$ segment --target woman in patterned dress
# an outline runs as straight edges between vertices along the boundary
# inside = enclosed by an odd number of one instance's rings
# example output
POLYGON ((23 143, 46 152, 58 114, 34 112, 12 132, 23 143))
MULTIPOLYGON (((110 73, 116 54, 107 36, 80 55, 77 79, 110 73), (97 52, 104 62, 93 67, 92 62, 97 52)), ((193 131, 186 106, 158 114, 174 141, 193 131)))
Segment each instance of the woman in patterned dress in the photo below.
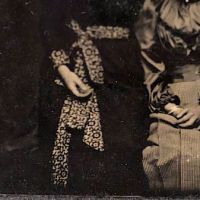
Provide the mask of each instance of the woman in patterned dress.
POLYGON ((151 190, 161 190, 196 191, 200 191, 200 135, 199 131, 200 113, 199 97, 200 81, 200 59, 199 55, 200 51, 200 1, 196 0, 145 0, 138 22, 136 24, 136 33, 141 49, 141 60, 145 74, 145 84, 149 92, 149 105, 151 112, 150 117, 152 121, 148 141, 152 143, 143 151, 143 162, 145 171, 148 177, 151 190))
MULTIPOLYGON (((137 62, 137 43, 134 37, 131 37, 131 31, 128 27, 133 24, 136 5, 127 1, 67 0, 52 0, 47 2, 46 9, 46 14, 44 17, 44 32, 47 43, 48 55, 52 62, 48 64, 54 67, 53 80, 56 74, 55 83, 58 85, 55 91, 62 91, 59 95, 48 92, 47 98, 54 96, 53 104, 58 108, 58 103, 62 104, 60 109, 54 109, 50 103, 50 110, 42 111, 59 119, 56 136, 53 137, 54 143, 52 158, 52 172, 54 185, 64 193, 79 194, 141 194, 145 188, 145 180, 141 162, 141 152, 144 133, 144 115, 140 108, 144 105, 143 91, 141 81, 142 74, 137 62), (59 117, 53 114, 60 110, 59 117), (134 95, 138 95, 137 99, 134 95)), ((44 104, 50 99, 46 99, 44 104)))

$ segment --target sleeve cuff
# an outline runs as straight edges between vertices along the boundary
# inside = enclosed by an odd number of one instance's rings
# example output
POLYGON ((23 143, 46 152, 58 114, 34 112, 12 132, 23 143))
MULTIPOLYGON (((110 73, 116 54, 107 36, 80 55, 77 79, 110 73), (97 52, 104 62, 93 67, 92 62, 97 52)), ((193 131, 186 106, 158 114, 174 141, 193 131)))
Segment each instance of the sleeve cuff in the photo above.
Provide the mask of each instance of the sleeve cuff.
POLYGON ((152 105, 155 109, 156 110, 159 112, 163 112, 161 113, 165 112, 164 107, 165 105, 169 103, 173 103, 177 105, 180 105, 180 98, 176 95, 174 95, 169 87, 168 87, 159 95, 159 99, 158 96, 153 103, 152 101, 152 105))
POLYGON ((54 65, 53 64, 54 69, 57 69, 59 66, 69 64, 70 62, 69 56, 65 53, 65 51, 61 49, 62 50, 56 50, 52 51, 51 55, 50 57, 54 65))

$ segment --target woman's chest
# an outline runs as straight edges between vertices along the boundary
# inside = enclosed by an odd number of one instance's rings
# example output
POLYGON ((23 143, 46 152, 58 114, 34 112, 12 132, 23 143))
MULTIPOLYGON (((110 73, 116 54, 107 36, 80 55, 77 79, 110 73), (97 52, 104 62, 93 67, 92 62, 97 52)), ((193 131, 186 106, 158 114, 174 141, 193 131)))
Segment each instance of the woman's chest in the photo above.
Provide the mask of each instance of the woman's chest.
POLYGON ((200 52, 200 1, 194 3, 190 3, 186 4, 179 0, 166 0, 161 7, 156 28, 156 36, 162 46, 167 51, 174 52, 172 53, 179 54, 189 56, 197 51, 200 52))

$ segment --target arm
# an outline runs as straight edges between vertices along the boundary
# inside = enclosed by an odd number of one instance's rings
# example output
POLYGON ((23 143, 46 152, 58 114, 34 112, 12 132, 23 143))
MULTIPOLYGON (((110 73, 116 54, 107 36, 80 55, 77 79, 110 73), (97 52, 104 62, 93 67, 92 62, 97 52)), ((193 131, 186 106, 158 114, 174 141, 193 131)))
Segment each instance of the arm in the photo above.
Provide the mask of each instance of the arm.
POLYGON ((168 86, 165 75, 166 67, 164 63, 162 55, 163 55, 162 48, 156 38, 156 26, 159 13, 158 14, 158 9, 162 2, 162 0, 146 0, 140 13, 138 23, 137 21, 135 29, 136 31, 136 36, 138 40, 140 46, 141 52, 141 63, 144 70, 145 77, 143 78, 145 79, 144 84, 145 84, 149 94, 149 105, 151 112, 166 112, 165 107, 168 103, 175 104, 179 104, 179 100, 177 96, 174 95, 168 86))
POLYGON ((70 22, 71 18, 71 9, 67 7, 69 7, 69 1, 65 0, 52 0, 50 1, 44 2, 44 13, 42 19, 43 35, 48 56, 50 56, 54 68, 56 73, 60 76, 66 86, 75 96, 82 97, 88 96, 92 91, 92 89, 81 81, 81 80, 73 71, 73 66, 70 65, 70 49, 72 45, 76 39, 76 35, 74 33, 70 28, 65 25, 70 22))

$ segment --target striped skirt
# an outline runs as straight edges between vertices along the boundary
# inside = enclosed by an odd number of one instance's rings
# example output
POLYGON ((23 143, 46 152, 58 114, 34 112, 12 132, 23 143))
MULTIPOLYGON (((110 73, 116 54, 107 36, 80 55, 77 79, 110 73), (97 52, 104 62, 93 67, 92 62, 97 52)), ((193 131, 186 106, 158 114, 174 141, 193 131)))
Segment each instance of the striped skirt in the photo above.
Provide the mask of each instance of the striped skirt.
MULTIPOLYGON (((145 172, 148 178, 151 190, 161 190, 168 191, 166 190, 185 191, 200 191, 200 133, 199 128, 185 129, 178 128, 172 125, 166 121, 157 117, 151 124, 150 129, 150 134, 148 140, 151 144, 144 149, 143 154, 143 164, 145 172)), ((181 101, 181 106, 186 107, 191 107, 199 105, 200 79, 195 81, 174 83, 170 84, 173 92, 178 95, 181 101)), ((168 117, 166 114, 166 118, 168 117)))

